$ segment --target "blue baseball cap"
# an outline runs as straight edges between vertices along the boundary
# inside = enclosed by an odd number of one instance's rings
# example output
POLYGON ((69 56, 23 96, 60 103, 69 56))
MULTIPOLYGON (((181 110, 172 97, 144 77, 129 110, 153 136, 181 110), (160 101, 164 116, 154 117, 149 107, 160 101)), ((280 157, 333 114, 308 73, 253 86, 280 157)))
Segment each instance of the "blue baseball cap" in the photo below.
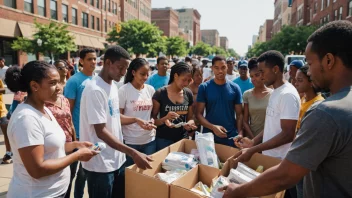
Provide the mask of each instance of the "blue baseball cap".
POLYGON ((242 60, 238 62, 238 67, 247 67, 248 69, 248 62, 244 60, 242 60))
POLYGON ((294 66, 298 69, 304 66, 304 65, 303 61, 299 60, 295 60, 291 62, 290 65, 290 66, 294 66))

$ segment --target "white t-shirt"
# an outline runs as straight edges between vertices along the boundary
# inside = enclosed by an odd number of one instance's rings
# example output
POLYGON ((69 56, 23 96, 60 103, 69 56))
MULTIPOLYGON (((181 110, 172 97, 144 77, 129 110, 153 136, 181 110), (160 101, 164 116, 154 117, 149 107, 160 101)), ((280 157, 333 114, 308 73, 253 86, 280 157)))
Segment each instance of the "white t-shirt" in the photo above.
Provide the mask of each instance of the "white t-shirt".
POLYGON ((12 115, 7 130, 13 154, 13 177, 10 184, 7 196, 8 198, 49 197, 56 197, 64 194, 67 190, 70 180, 70 170, 69 166, 55 174, 37 179, 31 177, 24 166, 18 151, 18 149, 36 145, 44 145, 44 160, 61 158, 66 156, 65 149, 65 143, 66 139, 65 134, 50 111, 50 110, 44 107, 45 111, 50 115, 51 121, 40 112, 28 104, 20 104, 16 109, 12 115))
MULTIPOLYGON (((94 128, 94 124, 100 124, 105 123, 108 130, 121 142, 123 142, 121 127, 119 107, 118 89, 115 83, 107 84, 100 76, 96 76, 89 82, 87 84, 82 94, 80 110, 80 140, 92 142, 94 144, 98 142, 104 142, 98 138, 94 128)), ((83 168, 89 171, 103 173, 115 171, 121 167, 126 159, 124 154, 106 145, 106 148, 88 162, 82 162, 83 168)))
MULTIPOLYGON (((291 83, 286 82, 286 83, 273 91, 270 97, 268 105, 266 112, 264 131, 263 142, 265 142, 271 139, 277 135, 282 132, 280 120, 282 119, 293 120, 298 120, 299 116, 300 106, 300 98, 298 93, 295 87, 290 84, 291 83)), ((263 150, 263 154, 277 158, 284 159, 292 143, 289 143, 270 150, 264 151, 263 150)))
POLYGON ((6 72, 9 67, 7 66, 2 67, 4 68, 0 68, 0 79, 4 82, 6 72))
MULTIPOLYGON (((120 109, 124 109, 124 115, 132 117, 136 117, 148 121, 151 119, 151 113, 153 106, 152 98, 155 92, 154 88, 150 85, 144 84, 144 89, 140 90, 135 89, 131 83, 124 84, 119 90, 119 97, 120 109)), ((122 126, 123 137, 126 143, 126 144, 139 145, 143 145, 149 143, 155 139, 155 130, 149 131, 143 129, 136 123, 128 125, 122 126)))
POLYGON ((239 74, 233 71, 232 74, 233 75, 226 74, 226 79, 232 82, 233 81, 240 76, 239 74))
POLYGON ((213 73, 211 68, 205 68, 204 66, 203 71, 203 80, 204 82, 207 78, 212 77, 213 78, 214 77, 214 73, 213 73))

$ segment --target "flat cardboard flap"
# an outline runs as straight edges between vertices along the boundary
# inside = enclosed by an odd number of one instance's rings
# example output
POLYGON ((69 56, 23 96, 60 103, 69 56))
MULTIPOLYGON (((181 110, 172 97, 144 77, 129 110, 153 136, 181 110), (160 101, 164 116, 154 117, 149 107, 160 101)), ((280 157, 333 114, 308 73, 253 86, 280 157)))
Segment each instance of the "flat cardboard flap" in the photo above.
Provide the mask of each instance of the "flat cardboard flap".
POLYGON ((224 145, 219 144, 215 144, 215 148, 217 155, 221 162, 226 162, 229 158, 233 156, 240 151, 239 150, 239 149, 231 147, 224 145))
POLYGON ((187 154, 190 154, 192 150, 193 149, 197 149, 196 143, 194 141, 186 139, 184 139, 174 144, 170 145, 170 152, 183 152, 187 154))

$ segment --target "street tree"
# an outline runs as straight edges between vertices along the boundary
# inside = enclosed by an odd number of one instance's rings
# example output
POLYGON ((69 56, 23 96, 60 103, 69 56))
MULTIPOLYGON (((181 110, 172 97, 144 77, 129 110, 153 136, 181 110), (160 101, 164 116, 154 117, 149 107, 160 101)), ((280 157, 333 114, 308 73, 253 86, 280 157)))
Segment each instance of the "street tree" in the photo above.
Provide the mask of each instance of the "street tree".
POLYGON ((56 23, 52 21, 48 24, 42 24, 35 21, 34 23, 35 25, 36 31, 31 39, 23 37, 19 37, 14 41, 12 45, 12 49, 17 50, 21 50, 27 53, 35 53, 49 54, 54 61, 54 56, 58 57, 58 55, 69 51, 75 51, 77 50, 76 46, 74 42, 74 38, 67 29, 68 25, 64 24, 56 23))
POLYGON ((158 27, 153 24, 150 24, 144 21, 138 20, 129 20, 129 21, 121 23, 121 30, 116 32, 116 27, 112 28, 114 29, 108 33, 108 37, 107 41, 112 42, 116 42, 121 46, 126 49, 131 53, 136 54, 137 58, 142 54, 154 53, 157 51, 158 45, 162 39, 162 31, 158 27))
POLYGON ((205 56, 211 55, 213 50, 211 46, 208 44, 202 42, 198 42, 195 46, 192 47, 190 51, 191 51, 191 53, 196 55, 205 56))
POLYGON ((233 48, 229 48, 228 51, 229 55, 236 58, 237 59, 241 58, 240 57, 240 56, 233 48))
POLYGON ((224 49, 220 47, 213 46, 212 50, 213 54, 220 56, 228 57, 229 56, 228 52, 224 49))
POLYGON ((172 56, 183 56, 187 54, 187 42, 182 38, 178 36, 174 36, 176 37, 171 37, 167 38, 166 42, 166 46, 167 50, 166 54, 172 56))

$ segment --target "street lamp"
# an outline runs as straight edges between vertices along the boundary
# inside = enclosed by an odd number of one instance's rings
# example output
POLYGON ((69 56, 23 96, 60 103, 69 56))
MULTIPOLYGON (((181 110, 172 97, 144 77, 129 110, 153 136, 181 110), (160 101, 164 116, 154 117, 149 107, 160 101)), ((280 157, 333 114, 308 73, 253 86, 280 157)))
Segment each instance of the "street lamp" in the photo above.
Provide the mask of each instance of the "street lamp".
POLYGON ((37 43, 39 47, 42 46, 43 41, 41 39, 37 39, 37 43))

